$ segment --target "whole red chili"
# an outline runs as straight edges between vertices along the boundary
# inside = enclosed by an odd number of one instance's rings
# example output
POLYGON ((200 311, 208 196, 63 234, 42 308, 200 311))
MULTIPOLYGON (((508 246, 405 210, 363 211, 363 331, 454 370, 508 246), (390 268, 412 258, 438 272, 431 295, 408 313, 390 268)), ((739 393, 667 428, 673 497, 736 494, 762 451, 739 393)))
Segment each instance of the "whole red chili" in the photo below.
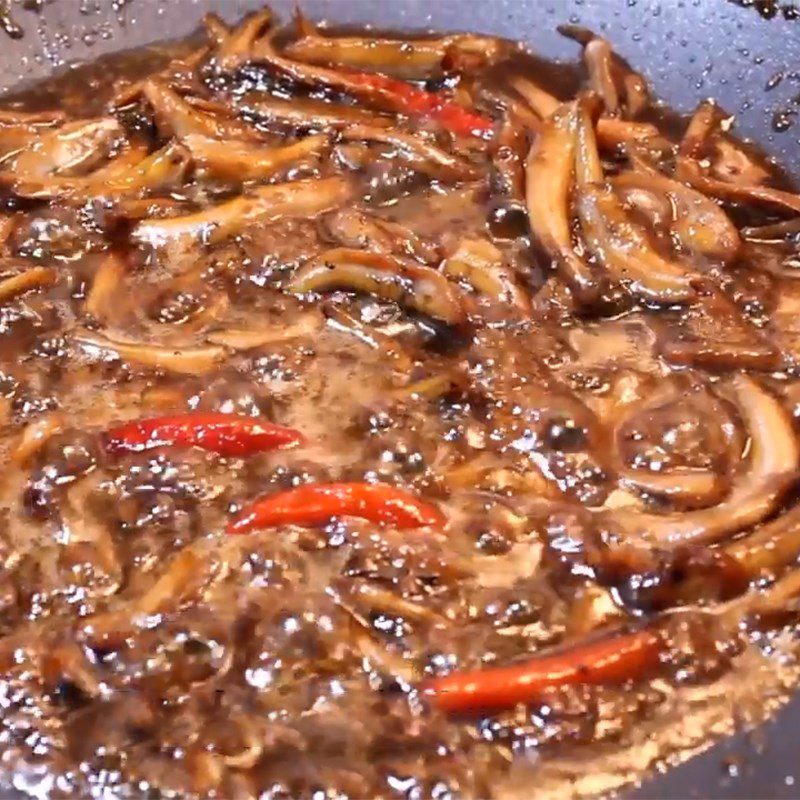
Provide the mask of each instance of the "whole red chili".
POLYGON ((424 526, 442 526, 446 519, 438 508, 417 498, 408 492, 385 484, 351 483, 329 483, 308 485, 258 499, 244 509, 227 527, 227 533, 243 533, 256 529, 288 524, 313 525, 324 523, 336 516, 355 516, 377 523, 391 525, 401 528, 412 528, 424 526))
POLYGON ((250 417, 213 412, 191 412, 128 422, 111 429, 105 433, 105 446, 111 452, 138 452, 157 447, 174 445, 193 446, 225 456, 244 456, 260 452, 284 449, 303 443, 303 434, 293 429, 250 417))
POLYGON ((427 91, 400 80, 376 73, 362 73, 354 72, 347 75, 349 79, 379 93, 386 102, 398 112, 414 116, 426 116, 437 121, 444 127, 457 135, 466 136, 485 136, 491 133, 494 122, 489 118, 467 109, 441 93, 427 91))
POLYGON ((622 633, 596 640, 581 642, 558 652, 541 655, 520 663, 507 666, 466 672, 458 672, 428 681, 423 686, 423 692, 438 709, 455 713, 472 713, 512 707, 518 704, 536 701, 545 689, 579 684, 594 685, 612 685, 639 678, 657 666, 663 649, 663 640, 650 628, 637 631, 622 633))

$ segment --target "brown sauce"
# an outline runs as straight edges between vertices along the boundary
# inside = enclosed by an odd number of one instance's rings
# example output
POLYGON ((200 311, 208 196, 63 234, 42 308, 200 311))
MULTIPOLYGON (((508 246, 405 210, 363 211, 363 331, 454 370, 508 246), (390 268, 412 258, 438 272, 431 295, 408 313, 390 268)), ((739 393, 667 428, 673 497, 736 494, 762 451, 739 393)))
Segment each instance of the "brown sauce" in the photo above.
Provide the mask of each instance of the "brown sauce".
POLYGON ((684 122, 653 101, 639 75, 587 31, 566 31, 585 44, 585 66, 554 71, 510 42, 470 34, 404 42, 354 30, 317 31, 303 19, 275 36, 264 15, 233 29, 210 17, 205 39, 105 59, 12 97, 0 108, 0 446, 6 467, 0 483, 0 784, 37 797, 337 798, 527 796, 534 782, 543 797, 605 793, 729 731, 733 717, 758 722, 794 687, 800 528, 796 418, 800 412, 800 198, 759 154, 728 135, 726 119, 710 104, 684 122))

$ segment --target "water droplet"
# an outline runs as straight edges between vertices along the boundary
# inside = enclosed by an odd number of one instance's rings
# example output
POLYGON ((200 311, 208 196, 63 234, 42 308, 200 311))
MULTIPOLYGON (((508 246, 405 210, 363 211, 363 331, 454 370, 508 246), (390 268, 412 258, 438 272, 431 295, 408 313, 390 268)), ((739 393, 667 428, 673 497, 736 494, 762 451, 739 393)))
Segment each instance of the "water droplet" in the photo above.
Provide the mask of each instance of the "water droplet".
POLYGON ((741 767, 739 758, 733 755, 732 757, 724 758, 722 762, 723 771, 728 777, 735 778, 740 775, 741 767))
POLYGON ((580 20, 579 16, 576 14, 572 14, 569 18, 569 22, 572 24, 577 24, 580 20))
POLYGON ((777 133, 782 133, 788 130, 793 126, 797 112, 795 109, 780 109, 773 114, 771 124, 772 129, 777 133))
POLYGON ((777 72, 767 80, 765 87, 765 91, 770 91, 777 87, 781 83, 784 78, 784 74, 781 72, 777 72))

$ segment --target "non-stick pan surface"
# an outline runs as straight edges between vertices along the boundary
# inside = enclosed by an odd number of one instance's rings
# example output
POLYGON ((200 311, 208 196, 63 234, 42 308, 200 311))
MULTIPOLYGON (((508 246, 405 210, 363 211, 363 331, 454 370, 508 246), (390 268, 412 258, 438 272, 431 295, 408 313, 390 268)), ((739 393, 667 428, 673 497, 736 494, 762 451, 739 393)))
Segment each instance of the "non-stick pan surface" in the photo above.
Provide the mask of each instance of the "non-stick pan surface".
MULTIPOLYGON (((303 0, 303 8, 313 19, 332 19, 339 23, 369 23, 382 28, 475 30, 523 40, 545 57, 575 60, 576 46, 556 35, 555 26, 566 22, 582 24, 604 34, 624 56, 650 79, 658 95, 680 111, 689 112, 699 100, 712 96, 736 117, 739 134, 756 140, 798 178, 800 174, 800 5, 780 0, 303 0)), ((14 41, 0 31, 0 91, 43 76, 71 62, 190 33, 204 11, 213 10, 232 20, 263 3, 259 0, 39 0, 33 3, 9 0, 15 19, 26 35, 14 41)), ((627 795, 632 798, 800 798, 800 693, 797 699, 754 734, 741 733, 682 765, 650 779, 627 795)), ((289 15, 294 0, 270 0, 272 8, 289 15)))

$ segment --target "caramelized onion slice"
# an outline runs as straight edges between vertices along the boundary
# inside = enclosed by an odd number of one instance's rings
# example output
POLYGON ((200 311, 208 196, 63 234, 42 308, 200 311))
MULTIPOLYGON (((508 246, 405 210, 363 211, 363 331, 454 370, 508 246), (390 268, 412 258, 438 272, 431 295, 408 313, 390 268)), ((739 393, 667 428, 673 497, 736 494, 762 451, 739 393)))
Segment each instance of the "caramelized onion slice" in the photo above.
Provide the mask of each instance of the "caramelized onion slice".
POLYGON ((483 66, 494 61, 509 49, 503 41, 493 37, 465 34, 425 39, 410 39, 366 38, 349 36, 326 37, 312 30, 288 45, 285 50, 288 56, 305 62, 326 66, 340 66, 381 72, 408 79, 422 79, 441 72, 443 64, 458 66, 466 60, 471 66, 483 66))
POLYGON ((672 547, 688 543, 711 543, 759 522, 772 512, 800 467, 800 452, 791 420, 779 401, 748 376, 739 373, 730 380, 737 404, 750 435, 748 466, 734 480, 732 491, 719 505, 710 508, 678 514, 659 515, 630 509, 620 509, 606 517, 608 531, 625 541, 632 540, 672 547))
POLYGON ((192 238, 211 244, 221 241, 252 224, 272 221, 291 216, 309 217, 329 211, 344 204, 352 195, 352 185, 342 176, 323 179, 309 179, 257 188, 252 193, 190 215, 163 219, 145 219, 135 227, 131 235, 133 240, 153 246, 160 246, 170 241, 186 238, 192 238))
POLYGON ((757 184, 747 184, 727 182, 711 175, 701 160, 709 139, 717 126, 720 112, 712 101, 706 101, 699 105, 691 119, 680 145, 675 173, 675 178, 689 184, 701 192, 726 201, 752 203, 772 207, 795 214, 800 214, 800 194, 777 189, 757 184))
MULTIPOLYGON (((493 86, 489 87, 482 85, 479 88, 482 96, 489 102, 503 111, 505 116, 504 126, 512 125, 528 132, 537 133, 541 130, 542 118, 533 111, 526 102, 507 92, 500 90, 493 86)), ((498 145, 502 144, 498 140, 498 145)))
POLYGON ((49 412, 27 424, 11 449, 10 456, 12 462, 18 466, 26 468, 34 455, 42 449, 49 439, 61 433, 65 426, 65 420, 63 414, 58 412, 49 412))
POLYGON ((85 172, 101 163, 122 139, 123 131, 119 122, 112 116, 98 119, 69 122, 56 129, 42 133, 27 147, 15 157, 13 164, 13 177, 16 182, 31 182, 36 183, 53 175, 71 175, 85 172))
POLYGON ((301 316, 293 324, 257 329, 228 328, 211 332, 205 338, 210 342, 235 350, 248 350, 283 343, 293 339, 311 336, 319 332, 323 325, 323 320, 317 312, 301 316))
POLYGON ((118 170, 104 177, 95 173, 87 177, 84 182, 75 184, 67 193, 71 195, 89 197, 103 197, 113 199, 120 199, 173 188, 181 183, 189 167, 190 160, 188 151, 180 144, 173 142, 144 158, 138 163, 123 170, 118 170))
POLYGON ((648 85, 643 76, 631 69, 625 61, 615 53, 607 40, 594 34, 591 30, 574 25, 563 25, 558 28, 560 33, 580 43, 584 49, 584 59, 589 76, 590 87, 602 98, 605 107, 608 112, 615 115, 625 111, 634 118, 650 104, 650 94, 648 85))
MULTIPOLYGON (((316 66, 288 58, 278 52, 272 36, 268 35, 258 40, 252 48, 252 62, 266 66, 299 83, 344 93, 384 110, 405 113, 410 110, 416 114, 414 99, 419 100, 424 98, 426 107, 417 111, 424 113, 431 112, 427 102, 435 100, 438 96, 378 73, 367 73, 316 66)), ((478 121, 490 127, 490 121, 471 114, 450 101, 438 109, 438 116, 445 125, 459 131, 478 121), (457 118, 466 115, 467 119, 457 118)))
POLYGON ((54 177, 36 182, 28 181, 16 183, 15 192, 21 196, 33 198, 50 198, 61 197, 79 200, 98 198, 120 199, 128 197, 136 197, 147 192, 168 189, 180 184, 189 166, 189 153, 182 145, 174 142, 147 156, 143 147, 133 146, 101 168, 83 177, 54 177))
POLYGON ((615 80, 613 62, 613 51, 608 41, 599 37, 593 37, 584 45, 584 60, 588 70, 590 87, 602 98, 606 111, 613 115, 621 111, 621 98, 615 80))
POLYGON ((85 306, 86 311, 98 320, 108 322, 114 318, 119 318, 119 309, 114 307, 114 302, 123 286, 126 270, 125 264, 118 254, 111 250, 105 257, 97 269, 90 289, 87 295, 85 306))
POLYGON ((295 98, 289 101, 270 96, 252 95, 245 95, 238 107, 243 113, 269 122, 283 124, 294 128, 313 129, 337 128, 357 124, 369 125, 371 127, 386 127, 392 124, 391 118, 366 109, 318 100, 295 98))
POLYGON ((792 570, 775 582, 764 591, 755 590, 741 599, 741 603, 732 603, 729 610, 731 622, 737 629, 741 629, 742 617, 743 613, 749 616, 758 615, 770 615, 774 614, 783 615, 788 611, 797 610, 797 597, 800 592, 800 570, 792 570))
POLYGON ((326 234, 344 247, 369 250, 387 255, 407 256, 429 265, 437 263, 441 260, 437 246, 419 237, 415 232, 403 225, 365 212, 351 207, 344 207, 325 217, 321 222, 326 234))
POLYGON ((222 71, 229 71, 249 62, 263 64, 285 75, 292 80, 307 84, 350 93, 357 97, 380 100, 383 94, 353 79, 347 72, 324 67, 316 66, 286 57, 278 52, 271 35, 265 35, 269 17, 266 13, 262 15, 255 15, 247 20, 232 34, 232 38, 239 36, 241 44, 231 58, 226 58, 226 54, 218 54, 217 62, 222 71))
POLYGON ((44 267, 33 267, 16 275, 0 280, 0 304, 30 290, 53 285, 57 279, 57 273, 55 269, 44 267))
MULTIPOLYGON (((528 133, 525 129, 525 124, 513 109, 507 108, 505 117, 500 127, 492 153, 492 163, 493 173, 490 179, 493 193, 500 195, 509 206, 525 207, 525 180, 524 163, 528 147, 528 133)), ((534 130, 538 131, 541 127, 537 120, 534 130)))
POLYGON ((314 292, 324 292, 339 288, 372 294, 384 299, 394 301, 447 324, 456 325, 465 321, 465 312, 457 289, 440 273, 432 269, 408 262, 404 262, 376 253, 345 248, 339 248, 327 251, 300 269, 288 286, 288 291, 299 294, 314 292))
POLYGON ((202 26, 207 38, 211 44, 217 48, 223 46, 230 36, 230 27, 217 14, 210 12, 205 14, 202 20, 202 26))
POLYGON ((227 353, 225 348, 213 345, 196 347, 172 347, 111 337, 94 331, 78 331, 72 336, 72 341, 88 354, 101 357, 111 356, 146 367, 184 375, 202 375, 214 369, 225 357, 227 353))
POLYGON ((526 162, 526 200, 530 225, 535 236, 556 263, 564 278, 582 300, 589 300, 596 295, 598 288, 596 280, 588 266, 576 253, 572 243, 569 206, 574 166, 576 143, 576 105, 572 103, 560 108, 547 119, 531 149, 526 162))
POLYGON ((724 370, 744 369, 770 372, 779 369, 783 362, 783 357, 779 349, 764 339, 760 332, 753 330, 751 340, 743 342, 717 341, 706 341, 699 339, 686 340, 678 338, 669 338, 659 343, 659 352, 669 364, 707 369, 724 370))
POLYGON ((645 171, 641 168, 635 171, 622 172, 611 180, 617 189, 640 189, 667 196, 673 204, 674 214, 672 229, 685 248, 694 253, 716 261, 728 263, 734 260, 740 252, 741 238, 738 230, 721 207, 700 192, 682 183, 650 170, 645 171))
POLYGON ((151 198, 129 198, 117 199, 109 207, 100 209, 100 218, 104 224, 109 223, 113 224, 121 220, 134 221, 150 218, 165 218, 178 215, 186 209, 184 201, 163 197, 153 197, 151 198))
POLYGON ((665 474, 629 468, 619 469, 623 483, 645 493, 665 498, 678 505, 689 507, 702 507, 720 499, 725 490, 725 481, 721 476, 710 470, 688 469, 674 469, 665 474))
POLYGON ((666 328, 659 341, 658 349, 662 357, 671 364, 721 370, 743 369, 772 371, 781 367, 784 357, 780 350, 768 337, 767 333, 747 320, 738 306, 726 293, 716 287, 707 285, 703 289, 699 314, 707 319, 700 336, 682 337, 680 329, 666 328))
POLYGON ((631 221, 610 186, 601 184, 603 173, 592 122, 585 104, 581 103, 578 111, 576 161, 576 171, 579 194, 577 208, 583 234, 589 248, 615 280, 627 286, 632 293, 648 301, 663 303, 673 303, 692 299, 695 293, 691 283, 696 276, 677 265, 664 259, 655 251, 642 229, 631 221))
POLYGON ((611 439, 613 445, 612 464, 623 486, 657 497, 667 499, 676 507, 683 509, 707 507, 722 500, 730 487, 730 471, 738 461, 745 444, 744 436, 733 422, 719 399, 704 387, 702 391, 682 382, 677 384, 664 383, 654 392, 629 405, 624 411, 613 413, 611 439), (648 431, 660 430, 667 450, 672 449, 669 442, 672 437, 665 434, 685 422, 688 429, 695 427, 700 437, 692 449, 705 458, 701 466, 671 466, 658 459, 647 459, 650 468, 634 468, 630 452, 624 455, 625 447, 641 445, 648 436, 648 431))
POLYGON ((519 75, 515 75, 509 78, 508 83, 525 101, 541 120, 546 120, 554 114, 561 104, 558 99, 529 79, 519 75))
POLYGON ((610 187, 586 187, 578 200, 578 213, 585 238, 590 249, 602 263, 613 279, 625 285, 631 293, 649 302, 669 304, 691 300, 696 296, 691 283, 696 276, 663 258, 655 252, 642 230, 629 220, 610 187))
POLYGON ((247 17, 232 31, 224 35, 228 27, 214 14, 207 14, 204 20, 206 31, 213 27, 217 46, 214 57, 218 69, 224 72, 233 71, 250 60, 254 44, 270 29, 273 19, 272 13, 267 7, 247 17))
POLYGON ((404 78, 425 78, 440 67, 445 55, 448 39, 421 39, 417 40, 375 39, 348 36, 326 37, 314 32, 303 36, 292 42, 285 49, 286 55, 297 60, 323 66, 341 66, 385 72, 404 78))
POLYGON ((644 147, 657 152, 669 153, 674 150, 674 144, 664 137, 660 130, 652 123, 608 117, 601 117, 597 122, 596 130, 599 143, 605 150, 614 151, 621 147, 626 148, 633 146, 644 147))
POLYGON ((88 177, 83 192, 88 195, 115 198, 134 197, 142 193, 159 191, 173 188, 182 181, 189 166, 189 155, 186 149, 179 144, 173 142, 149 155, 137 164, 126 169, 116 171, 102 182, 96 173, 88 177))
POLYGON ((797 561, 800 554, 800 506, 795 506, 787 512, 767 523, 754 532, 726 546, 724 551, 745 567, 747 573, 755 577, 764 572, 774 574, 797 561))
POLYGON ((0 215, 0 252, 3 250, 6 243, 11 236, 16 226, 16 219, 11 215, 6 216, 4 215, 0 215))
POLYGON ((394 106, 394 98, 387 96, 386 92, 374 86, 357 80, 345 71, 312 65, 283 56, 277 51, 272 37, 268 35, 256 40, 250 49, 248 60, 269 66, 292 80, 309 85, 323 87, 337 91, 343 91, 356 97, 370 100, 391 110, 394 106))
POLYGON ((760 185, 745 185, 730 183, 708 176, 700 165, 691 159, 679 158, 676 170, 676 176, 700 191, 723 200, 736 202, 755 203, 775 208, 795 214, 800 214, 800 194, 760 185))
POLYGON ((197 135, 190 135, 183 139, 195 162, 202 170, 219 179, 237 182, 264 180, 291 166, 298 166, 316 161, 323 153, 328 146, 328 137, 323 135, 309 136, 289 145, 269 148, 236 141, 221 141, 197 135))
POLYGON ((0 109, 0 125, 18 125, 47 126, 56 124, 64 121, 65 115, 63 111, 58 110, 36 111, 32 112, 14 109, 0 109))
POLYGON ((494 300, 514 306, 524 311, 530 311, 530 302, 517 283, 513 273, 505 264, 502 252, 486 239, 465 239, 459 245, 456 251, 443 262, 442 268, 445 273, 465 280, 479 292, 486 295, 494 300))
POLYGON ((177 611, 184 603, 195 597, 208 582, 219 565, 205 541, 201 541, 185 548, 174 557, 162 575, 140 596, 132 598, 113 610, 93 614, 85 619, 82 626, 82 633, 90 642, 114 647, 141 626, 146 625, 150 616, 177 611))
POLYGON ((480 169, 464 159, 448 153, 428 142, 418 134, 414 135, 405 134, 393 129, 375 128, 364 125, 355 125, 344 129, 341 136, 346 140, 361 140, 386 144, 397 149, 398 153, 416 169, 431 177, 446 180, 469 180, 478 178, 481 173, 480 169))
POLYGON ((162 133, 170 134, 182 139, 191 135, 222 140, 259 138, 259 133, 239 120, 212 115, 192 105, 165 84, 155 80, 149 80, 144 84, 143 91, 144 96, 153 109, 157 125, 162 133))
MULTIPOLYGON (((597 137, 601 146, 608 150, 614 150, 621 146, 637 143, 646 143, 660 150, 669 150, 672 146, 663 136, 658 128, 653 123, 621 119, 617 117, 602 116, 597 122, 597 137)), ((516 75, 508 79, 508 83, 525 101, 530 108, 541 120, 545 120, 553 114, 560 104, 558 99, 526 77, 516 75)))
POLYGON ((742 236, 749 240, 757 242, 770 242, 783 240, 787 237, 800 233, 800 219, 794 218, 779 222, 756 226, 752 226, 744 227, 741 232, 742 236))
POLYGON ((14 183, 14 192, 20 196, 32 198, 50 198, 76 194, 81 189, 88 189, 99 184, 104 186, 108 181, 112 180, 141 161, 147 154, 147 149, 144 144, 132 143, 124 147, 117 156, 86 176, 78 176, 68 177, 55 175, 33 180, 24 177, 16 179, 14 183))

